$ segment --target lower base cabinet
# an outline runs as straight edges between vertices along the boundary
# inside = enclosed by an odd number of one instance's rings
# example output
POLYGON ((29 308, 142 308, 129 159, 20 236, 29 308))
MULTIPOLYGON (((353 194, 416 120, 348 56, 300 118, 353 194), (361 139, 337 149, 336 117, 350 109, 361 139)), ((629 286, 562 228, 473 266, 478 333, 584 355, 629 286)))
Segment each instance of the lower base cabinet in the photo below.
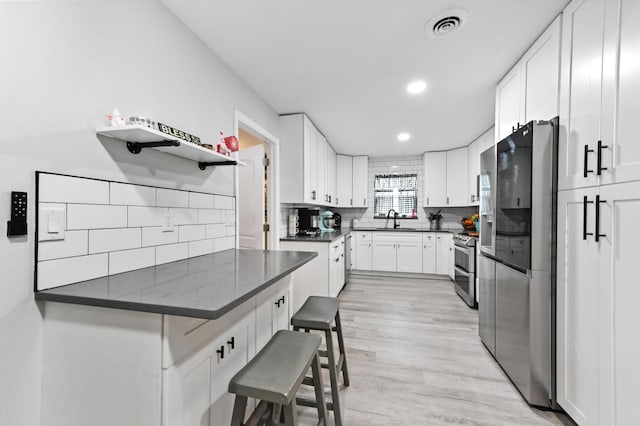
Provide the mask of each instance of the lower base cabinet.
POLYGON ((46 426, 67 426, 71 424, 156 426, 160 424, 174 426, 217 426, 230 424, 234 399, 227 391, 230 380, 269 340, 276 331, 288 328, 291 312, 292 276, 288 276, 216 320, 209 320, 52 302, 44 303, 43 380, 42 417, 46 426))
POLYGON ((165 413, 163 424, 174 425, 230 425, 234 398, 227 390, 229 381, 250 359, 249 343, 251 323, 254 319, 253 313, 242 319, 240 323, 224 334, 166 370, 164 374, 163 387, 165 413))
POLYGON ((366 271, 367 270, 372 270, 372 232, 355 232, 352 242, 356 247, 355 254, 355 264, 354 269, 366 271))

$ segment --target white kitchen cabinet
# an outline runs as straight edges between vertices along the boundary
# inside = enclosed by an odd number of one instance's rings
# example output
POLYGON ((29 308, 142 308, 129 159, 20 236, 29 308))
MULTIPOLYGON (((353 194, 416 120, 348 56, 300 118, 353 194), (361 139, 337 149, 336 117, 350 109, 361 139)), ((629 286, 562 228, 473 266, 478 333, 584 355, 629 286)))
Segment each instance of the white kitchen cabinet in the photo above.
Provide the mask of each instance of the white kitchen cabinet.
POLYGON ((601 145, 606 147, 599 150, 597 141, 591 143, 596 153, 594 169, 598 172, 598 151, 601 152, 601 184, 618 183, 640 180, 640 145, 637 134, 637 122, 640 115, 640 73, 639 69, 640 47, 640 7, 636 0, 608 0, 606 4, 605 43, 604 49, 603 98, 603 111, 601 139, 601 145))
POLYGON ((467 147, 455 149, 447 152, 447 171, 446 175, 447 199, 447 206, 466 206, 470 204, 468 196, 467 181, 467 147))
POLYGON ((451 279, 451 280, 455 280, 455 248, 452 234, 448 234, 447 236, 447 240, 449 248, 448 267, 448 274, 451 279))
POLYGON ((353 200, 352 207, 369 207, 368 198, 368 156, 353 156, 353 177, 352 198, 353 200))
POLYGON ((423 207, 438 207, 447 205, 447 151, 439 152, 426 152, 423 156, 424 169, 423 194, 423 207))
POLYGON ((423 258, 422 239, 419 234, 412 234, 412 235, 397 241, 396 246, 396 272, 418 273, 422 273, 422 262, 423 258))
POLYGON ((341 237, 331 243, 329 250, 329 297, 336 297, 344 285, 345 277, 345 257, 344 253, 345 247, 345 238, 341 237))
POLYGON ((423 233, 422 272, 428 274, 437 274, 437 269, 436 265, 437 260, 436 237, 436 233, 428 232, 430 233, 423 233))
POLYGON ((352 207, 353 181, 353 161, 351 156, 341 155, 337 155, 336 164, 337 171, 336 172, 336 207, 352 207))
POLYGON ((317 160, 318 144, 318 131, 304 114, 280 116, 280 171, 281 175, 280 184, 280 197, 282 203, 297 203, 318 204, 320 200, 318 189, 318 176, 319 164, 317 160))
POLYGON ((635 250, 637 239, 631 229, 635 228, 640 207, 640 181, 558 192, 558 270, 557 275, 558 317, 558 403, 581 425, 635 424, 637 417, 637 384, 640 379, 640 372, 635 365, 640 357, 640 345, 637 338, 637 327, 640 317, 637 307, 640 302, 640 290, 635 281, 637 257, 635 250))
POLYGON ((436 239, 436 273, 440 275, 450 275, 450 269, 449 262, 452 255, 450 248, 450 240, 452 241, 450 234, 446 233, 436 233, 435 237, 436 239))
POLYGON ((495 138, 496 143, 512 133, 519 127, 533 120, 548 120, 558 115, 560 56, 560 41, 562 20, 559 16, 533 44, 496 87, 495 138))
POLYGON ((317 204, 324 205, 328 204, 327 177, 328 170, 327 169, 327 142, 323 135, 318 132, 316 134, 316 155, 315 160, 317 164, 317 177, 318 199, 317 204))
POLYGON ((277 291, 262 295, 259 295, 256 310, 256 351, 262 349, 275 333, 279 330, 289 328, 289 321, 292 314, 290 299, 291 292, 289 288, 285 288, 277 291))
POLYGON ((492 147, 496 144, 495 127, 491 127, 483 136, 484 136, 484 148, 482 149, 481 150, 480 154, 486 150, 492 147))
POLYGON ((336 188, 337 158, 336 154, 329 144, 326 144, 327 154, 327 163, 326 167, 327 171, 327 175, 326 179, 327 183, 327 205, 336 207, 336 188))
POLYGON ((355 270, 372 270, 372 234, 369 232, 359 232, 354 233, 354 239, 352 243, 356 245, 355 264, 355 270))
POLYGON ((520 125, 525 124, 524 109, 523 103, 525 90, 525 76, 520 64, 516 64, 511 70, 500 82, 496 88, 495 137, 497 142, 509 135, 520 125))
POLYGON ((468 194, 467 201, 467 205, 479 205, 479 180, 478 182, 480 171, 480 153, 484 150, 485 138, 485 134, 483 134, 467 146, 467 180, 468 178, 467 187, 468 194))
POLYGON ((373 269, 377 271, 388 271, 395 272, 397 267, 396 264, 396 242, 391 240, 377 240, 374 235, 372 254, 373 269))
POLYGON ((559 107, 560 50, 562 17, 558 16, 553 22, 528 50, 520 61, 526 79, 524 97, 524 123, 534 120, 548 120, 558 115, 559 107))
POLYGON ((250 333, 253 315, 248 315, 235 326, 208 344, 181 360, 164 371, 163 405, 164 409, 163 423, 174 425, 217 425, 230 423, 233 405, 233 396, 227 392, 228 384, 233 375, 249 361, 250 333))
POLYGON ((571 2, 563 12, 563 22, 561 76, 559 154, 558 163, 558 186, 559 190, 592 186, 597 185, 596 160, 597 141, 601 139, 603 55, 605 33, 604 24, 605 0, 581 0, 571 2))

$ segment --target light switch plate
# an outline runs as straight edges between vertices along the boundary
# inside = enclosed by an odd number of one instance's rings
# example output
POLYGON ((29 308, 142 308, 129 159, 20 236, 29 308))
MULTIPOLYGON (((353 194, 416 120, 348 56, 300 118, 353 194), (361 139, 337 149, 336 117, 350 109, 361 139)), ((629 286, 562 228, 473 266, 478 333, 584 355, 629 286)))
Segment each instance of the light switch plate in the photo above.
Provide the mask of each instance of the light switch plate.
POLYGON ((65 238, 66 222, 66 205, 62 204, 47 204, 49 203, 39 205, 38 222, 38 241, 45 241, 64 240, 65 238))

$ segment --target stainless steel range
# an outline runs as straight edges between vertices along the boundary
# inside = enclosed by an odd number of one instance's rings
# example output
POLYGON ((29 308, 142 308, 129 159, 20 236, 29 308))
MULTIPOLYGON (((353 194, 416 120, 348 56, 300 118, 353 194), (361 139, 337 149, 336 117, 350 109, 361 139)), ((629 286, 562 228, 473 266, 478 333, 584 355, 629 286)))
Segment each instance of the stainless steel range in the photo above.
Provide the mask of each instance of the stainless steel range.
POLYGON ((454 244, 455 274, 455 288, 458 295, 472 308, 477 308, 475 293, 476 269, 476 238, 465 234, 455 234, 453 237, 454 244))

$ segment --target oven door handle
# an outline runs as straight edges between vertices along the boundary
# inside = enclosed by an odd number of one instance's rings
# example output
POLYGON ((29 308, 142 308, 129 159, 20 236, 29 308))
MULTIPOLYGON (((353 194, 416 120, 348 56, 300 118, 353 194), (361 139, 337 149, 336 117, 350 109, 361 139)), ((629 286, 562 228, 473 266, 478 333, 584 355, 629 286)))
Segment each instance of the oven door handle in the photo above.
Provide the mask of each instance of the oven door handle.
POLYGON ((471 254, 470 253, 470 247, 466 246, 462 246, 455 244, 454 245, 454 249, 459 251, 467 255, 471 254))
POLYGON ((455 268, 456 272, 466 277, 469 277, 469 272, 463 269, 456 265, 455 268))

